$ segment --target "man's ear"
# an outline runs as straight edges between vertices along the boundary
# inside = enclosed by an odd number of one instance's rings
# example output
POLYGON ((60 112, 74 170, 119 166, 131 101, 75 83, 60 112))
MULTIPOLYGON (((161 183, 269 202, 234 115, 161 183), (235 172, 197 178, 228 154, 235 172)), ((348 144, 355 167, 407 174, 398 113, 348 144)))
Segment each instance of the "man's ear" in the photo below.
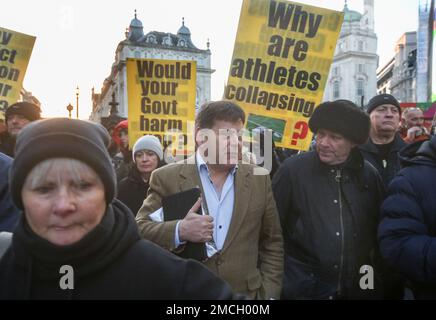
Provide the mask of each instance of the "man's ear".
POLYGON ((405 126, 406 124, 406 120, 403 116, 402 114, 400 117, 400 124, 405 126))
POLYGON ((201 136, 200 134, 199 136, 199 132, 201 129, 197 126, 195 126, 195 130, 194 132, 195 136, 195 140, 196 146, 197 147, 203 143, 204 142, 201 136))

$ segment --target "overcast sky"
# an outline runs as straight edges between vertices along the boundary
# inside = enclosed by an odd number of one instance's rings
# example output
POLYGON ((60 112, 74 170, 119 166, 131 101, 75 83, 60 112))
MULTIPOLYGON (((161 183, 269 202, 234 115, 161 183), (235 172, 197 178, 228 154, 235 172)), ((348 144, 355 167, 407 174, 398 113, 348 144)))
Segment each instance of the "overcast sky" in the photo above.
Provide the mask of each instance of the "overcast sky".
MULTIPOLYGON (((182 17, 185 17, 185 25, 190 29, 193 42, 199 49, 206 49, 206 43, 209 38, 212 55, 212 68, 217 70, 212 76, 212 100, 221 99, 224 83, 227 78, 238 22, 242 0, 135 0, 113 1, 81 0, 13 0, 2 6, 0 13, 0 27, 14 30, 37 37, 24 82, 24 87, 31 92, 43 103, 43 116, 67 116, 66 106, 70 101, 75 107, 75 87, 80 86, 80 118, 87 119, 91 111, 91 88, 95 87, 96 91, 100 92, 103 81, 109 74, 117 44, 125 38, 124 34, 137 8, 138 16, 144 26, 144 33, 154 30, 158 31, 176 33, 181 25, 182 17)), ((418 0, 375 0, 375 29, 378 39, 378 53, 380 57, 380 66, 387 62, 394 54, 395 43, 404 32, 417 30, 418 21, 418 0)), ((343 0, 302 0, 298 2, 341 11, 345 5, 343 0)), ((348 0, 348 8, 363 13, 363 0, 348 0)))

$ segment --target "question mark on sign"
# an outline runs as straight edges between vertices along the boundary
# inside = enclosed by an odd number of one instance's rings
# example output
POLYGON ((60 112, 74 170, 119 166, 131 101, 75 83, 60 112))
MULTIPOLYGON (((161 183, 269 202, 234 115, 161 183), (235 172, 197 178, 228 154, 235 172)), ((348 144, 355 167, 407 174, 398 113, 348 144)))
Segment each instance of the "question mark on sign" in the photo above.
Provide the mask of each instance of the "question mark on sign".
POLYGON ((297 145, 297 140, 306 138, 306 137, 308 133, 308 126, 306 122, 302 121, 297 121, 299 122, 296 122, 292 136, 291 145, 297 145))

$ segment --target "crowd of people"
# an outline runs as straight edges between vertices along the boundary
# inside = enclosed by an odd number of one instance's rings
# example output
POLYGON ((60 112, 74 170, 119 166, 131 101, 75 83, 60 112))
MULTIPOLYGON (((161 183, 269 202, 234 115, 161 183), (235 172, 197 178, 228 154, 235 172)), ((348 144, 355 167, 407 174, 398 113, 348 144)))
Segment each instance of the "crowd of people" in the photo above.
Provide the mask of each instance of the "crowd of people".
MULTIPOLYGON (((340 299, 435 299, 436 292, 436 198, 432 196, 432 184, 436 179, 436 140, 423 125, 423 114, 419 108, 402 109, 393 95, 383 94, 371 98, 364 111, 349 100, 340 100, 320 103, 309 120, 309 126, 314 135, 311 151, 289 152, 271 144, 271 150, 262 149, 261 157, 272 156, 270 171, 260 167, 267 161, 244 155, 240 134, 247 118, 242 108, 230 101, 208 102, 200 108, 195 120, 195 153, 183 161, 166 164, 164 149, 159 139, 146 134, 129 147, 128 121, 124 120, 109 130, 95 122, 57 118, 41 120, 39 107, 26 102, 19 102, 9 107, 5 112, 6 131, 0 134, 0 232, 10 232, 13 238, 0 237, 0 299, 340 299), (62 266, 72 266, 74 276, 65 288, 60 285, 62 266), (169 219, 170 210, 181 211, 176 219, 169 219)), ((260 127, 262 142, 269 137, 260 127)))

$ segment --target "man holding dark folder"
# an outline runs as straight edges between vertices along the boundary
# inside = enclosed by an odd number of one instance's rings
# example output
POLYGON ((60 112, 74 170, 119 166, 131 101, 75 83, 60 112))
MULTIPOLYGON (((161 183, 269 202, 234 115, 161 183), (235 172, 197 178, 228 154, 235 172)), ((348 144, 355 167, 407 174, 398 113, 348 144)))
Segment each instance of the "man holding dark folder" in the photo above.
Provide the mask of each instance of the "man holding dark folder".
POLYGON ((211 270, 230 284, 234 291, 255 299, 276 299, 280 297, 283 269, 283 243, 279 219, 272 193, 268 171, 249 164, 241 163, 241 152, 240 135, 245 119, 244 111, 237 105, 227 100, 204 104, 196 117, 196 140, 197 148, 196 155, 180 163, 171 164, 154 171, 151 177, 148 195, 139 211, 136 219, 142 236, 185 258, 194 258, 201 261, 211 270))

